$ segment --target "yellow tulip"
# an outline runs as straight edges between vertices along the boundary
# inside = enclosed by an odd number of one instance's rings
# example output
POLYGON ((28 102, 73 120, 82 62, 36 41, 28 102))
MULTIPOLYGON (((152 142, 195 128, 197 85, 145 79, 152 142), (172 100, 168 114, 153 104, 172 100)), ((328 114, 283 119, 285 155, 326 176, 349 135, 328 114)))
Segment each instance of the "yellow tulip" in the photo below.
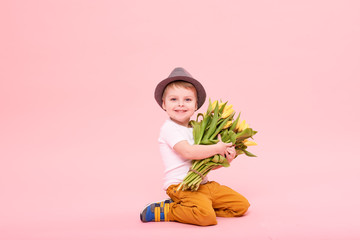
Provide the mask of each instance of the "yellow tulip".
POLYGON ((219 108, 219 109, 226 103, 219 103, 217 100, 213 102, 211 106, 212 106, 212 112, 214 112, 216 105, 218 102, 219 108))
POLYGON ((244 140, 243 142, 245 146, 255 146, 258 144, 256 142, 252 141, 244 140))
MULTIPOLYGON (((219 105, 219 109, 226 103, 220 102, 219 103, 217 99, 216 101, 212 102, 211 106, 212 110, 212 113, 215 109, 217 103, 219 105)), ((233 105, 226 105, 224 108, 223 112, 224 112, 230 109, 230 107, 231 109, 233 105)))
POLYGON ((239 119, 235 127, 235 131, 240 131, 238 129, 240 128, 241 120, 239 119))
POLYGON ((221 116, 221 118, 226 118, 231 115, 234 111, 232 108, 232 105, 227 105, 229 106, 225 106, 224 110, 221 116))
POLYGON ((228 121, 223 128, 224 129, 225 129, 231 126, 233 122, 232 121, 228 121))
POLYGON ((224 109, 224 111, 226 111, 233 107, 233 105, 226 105, 224 109))
POLYGON ((245 120, 243 120, 240 124, 240 121, 238 121, 238 123, 236 127, 237 132, 239 132, 245 129, 246 128, 244 128, 246 124, 245 120))
POLYGON ((215 108, 217 103, 218 103, 217 99, 216 101, 212 102, 212 110, 213 112, 215 108))

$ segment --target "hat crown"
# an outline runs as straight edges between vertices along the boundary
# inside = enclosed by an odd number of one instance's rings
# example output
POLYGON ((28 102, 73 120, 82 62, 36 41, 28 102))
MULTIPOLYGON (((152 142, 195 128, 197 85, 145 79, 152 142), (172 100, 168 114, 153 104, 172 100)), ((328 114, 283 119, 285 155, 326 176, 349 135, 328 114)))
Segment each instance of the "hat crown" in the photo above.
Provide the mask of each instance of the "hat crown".
POLYGON ((184 77, 188 77, 193 78, 190 73, 185 70, 184 68, 178 67, 174 69, 170 74, 168 78, 173 77, 180 77, 180 76, 184 77))

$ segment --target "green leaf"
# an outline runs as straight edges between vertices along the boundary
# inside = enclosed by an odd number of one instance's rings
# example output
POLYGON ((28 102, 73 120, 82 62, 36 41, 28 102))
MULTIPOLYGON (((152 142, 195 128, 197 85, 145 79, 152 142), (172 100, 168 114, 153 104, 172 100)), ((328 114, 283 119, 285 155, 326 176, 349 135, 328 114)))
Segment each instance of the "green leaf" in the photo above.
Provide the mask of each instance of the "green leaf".
POLYGON ((198 122, 200 121, 198 120, 201 115, 203 120, 204 119, 204 115, 202 113, 198 113, 196 120, 198 122))
POLYGON ((237 124, 240 119, 240 114, 242 113, 239 113, 237 118, 236 119, 233 123, 231 127, 230 126, 230 130, 234 130, 237 124))
POLYGON ((230 139, 230 135, 228 129, 227 129, 221 132, 221 138, 223 142, 228 142, 230 139))
POLYGON ((230 165, 227 159, 226 161, 224 161, 221 165, 224 167, 229 167, 230 165))
POLYGON ((212 103, 210 97, 209 99, 209 103, 208 108, 206 114, 207 115, 209 115, 211 113, 212 109, 212 103))
POLYGON ((225 167, 229 167, 230 165, 227 159, 221 155, 220 156, 220 161, 222 166, 225 167))
POLYGON ((219 110, 219 112, 223 113, 223 111, 228 102, 228 101, 224 103, 219 110))
POLYGON ((253 130, 251 128, 247 128, 245 129, 239 133, 237 133, 236 140, 236 142, 240 142, 243 141, 243 140, 253 136, 254 134, 253 135, 253 130))
POLYGON ((211 120, 210 126, 205 135, 204 134, 204 139, 207 140, 212 135, 216 128, 217 122, 219 118, 218 114, 219 110, 219 106, 217 101, 216 106, 214 110, 214 114, 212 119, 211 120))
POLYGON ((257 157, 257 156, 244 149, 242 150, 245 154, 246 155, 250 157, 257 157))
POLYGON ((210 119, 210 116, 207 115, 201 122, 200 125, 200 131, 199 135, 198 142, 194 144, 200 144, 200 141, 201 143, 203 137, 206 130, 206 128, 210 119))
POLYGON ((236 142, 236 133, 232 131, 229 131, 230 139, 230 140, 234 145, 236 142))
POLYGON ((244 154, 244 150, 243 152, 241 149, 236 149, 236 155, 244 154))
POLYGON ((191 127, 195 127, 194 126, 196 123, 196 121, 192 120, 190 122, 189 120, 189 124, 191 127))
POLYGON ((195 123, 193 126, 193 132, 194 142, 195 144, 199 144, 200 140, 199 138, 201 137, 200 134, 201 128, 200 123, 196 122, 195 123))
POLYGON ((219 133, 222 129, 223 131, 224 126, 225 126, 229 119, 233 117, 233 114, 232 114, 226 118, 218 127, 215 132, 211 135, 210 139, 214 139, 219 133))
POLYGON ((200 143, 200 144, 205 145, 210 145, 215 144, 220 140, 215 140, 203 139, 200 143))

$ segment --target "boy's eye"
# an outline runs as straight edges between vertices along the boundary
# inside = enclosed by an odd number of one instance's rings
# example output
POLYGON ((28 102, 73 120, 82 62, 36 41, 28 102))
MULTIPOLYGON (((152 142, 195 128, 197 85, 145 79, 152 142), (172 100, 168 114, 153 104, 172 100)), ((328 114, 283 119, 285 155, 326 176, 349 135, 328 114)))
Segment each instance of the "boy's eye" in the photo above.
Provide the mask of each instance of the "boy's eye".
POLYGON ((177 99, 175 98, 170 98, 170 101, 175 101, 177 99))
POLYGON ((185 100, 189 102, 193 100, 191 98, 187 98, 187 99, 185 100))

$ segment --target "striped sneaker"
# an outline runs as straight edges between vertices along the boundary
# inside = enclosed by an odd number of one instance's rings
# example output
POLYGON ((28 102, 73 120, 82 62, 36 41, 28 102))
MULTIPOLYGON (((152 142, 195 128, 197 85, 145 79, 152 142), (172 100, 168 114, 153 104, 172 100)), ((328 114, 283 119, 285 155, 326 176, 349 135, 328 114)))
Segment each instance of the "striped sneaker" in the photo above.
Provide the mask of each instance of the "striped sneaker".
POLYGON ((169 221, 168 218, 168 214, 170 207, 170 203, 174 202, 170 199, 168 199, 162 201, 148 204, 142 211, 140 214, 140 218, 142 222, 152 222, 169 221))

